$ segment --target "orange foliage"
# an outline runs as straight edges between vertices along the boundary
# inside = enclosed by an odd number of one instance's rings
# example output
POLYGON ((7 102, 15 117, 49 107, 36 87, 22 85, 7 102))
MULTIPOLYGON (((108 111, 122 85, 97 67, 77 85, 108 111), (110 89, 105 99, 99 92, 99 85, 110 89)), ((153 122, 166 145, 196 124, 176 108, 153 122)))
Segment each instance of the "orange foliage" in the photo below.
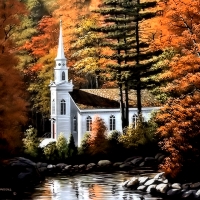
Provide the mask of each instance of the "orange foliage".
POLYGON ((91 154, 92 155, 101 155, 106 153, 107 146, 106 133, 107 127, 106 129, 105 122, 99 117, 97 115, 92 123, 91 127, 92 131, 91 130, 89 141, 88 140, 89 146, 89 151, 91 154))
POLYGON ((57 22, 54 18, 48 16, 44 16, 40 21, 37 28, 40 35, 32 37, 31 40, 26 42, 24 46, 24 48, 28 51, 37 59, 42 57, 48 54, 51 48, 55 47, 55 46, 58 42, 58 34, 59 26, 57 22))
POLYGON ((163 89, 171 97, 166 105, 161 110, 157 117, 157 121, 159 126, 158 133, 163 139, 160 143, 161 148, 167 152, 169 156, 165 160, 165 162, 160 167, 173 177, 176 177, 181 171, 188 170, 192 165, 193 169, 189 171, 194 171, 194 168, 200 166, 200 162, 196 162, 200 159, 200 119, 200 72, 200 53, 199 49, 200 37, 199 32, 200 28, 199 24, 200 12, 200 5, 198 0, 169 0, 159 5, 163 8, 163 15, 160 19, 161 25, 159 37, 156 38, 155 43, 159 48, 172 48, 176 51, 176 55, 174 57, 169 63, 169 69, 161 75, 161 79, 168 81, 168 84, 163 89))
POLYGON ((24 4, 16 0, 4 0, 0 2, 0 58, 0 114, 0 145, 1 157, 5 152, 14 153, 17 147, 19 148, 21 144, 21 125, 24 125, 27 119, 26 114, 27 107, 24 84, 23 85, 22 78, 19 73, 15 68, 18 62, 15 56, 15 48, 14 44, 11 39, 12 32, 15 27, 19 25, 21 15, 26 14, 26 10, 24 4))

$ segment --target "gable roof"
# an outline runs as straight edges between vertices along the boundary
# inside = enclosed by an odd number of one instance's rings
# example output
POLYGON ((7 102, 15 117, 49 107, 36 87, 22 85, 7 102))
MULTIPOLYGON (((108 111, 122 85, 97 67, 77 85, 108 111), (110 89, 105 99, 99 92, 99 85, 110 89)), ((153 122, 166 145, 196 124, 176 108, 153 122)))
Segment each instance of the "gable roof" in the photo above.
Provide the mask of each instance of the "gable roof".
MULTIPOLYGON (((120 106, 119 89, 115 88, 117 89, 74 89, 70 94, 72 98, 81 111, 83 109, 113 109, 120 108, 120 106)), ((142 90, 142 106, 145 107, 158 107, 161 105, 160 104, 151 93, 146 90, 142 90)), ((137 103, 136 92, 135 90, 129 90, 129 108, 136 108, 137 103)))

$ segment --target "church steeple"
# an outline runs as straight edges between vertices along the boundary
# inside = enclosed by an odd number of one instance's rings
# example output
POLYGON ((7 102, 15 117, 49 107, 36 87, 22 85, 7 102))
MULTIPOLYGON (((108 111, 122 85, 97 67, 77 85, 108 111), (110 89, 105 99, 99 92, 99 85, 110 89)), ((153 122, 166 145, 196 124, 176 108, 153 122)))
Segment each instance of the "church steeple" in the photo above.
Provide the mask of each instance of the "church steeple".
POLYGON ((56 56, 55 60, 61 60, 65 59, 66 60, 64 53, 63 37, 62 34, 62 20, 60 20, 60 28, 59 41, 57 53, 57 58, 56 56))
POLYGON ((64 52, 63 36, 62 33, 62 22, 60 19, 60 29, 58 45, 57 53, 57 57, 55 59, 56 63, 56 67, 54 69, 54 77, 55 83, 59 83, 64 81, 68 82, 68 69, 66 65, 67 65, 66 62, 67 59, 66 58, 64 52))

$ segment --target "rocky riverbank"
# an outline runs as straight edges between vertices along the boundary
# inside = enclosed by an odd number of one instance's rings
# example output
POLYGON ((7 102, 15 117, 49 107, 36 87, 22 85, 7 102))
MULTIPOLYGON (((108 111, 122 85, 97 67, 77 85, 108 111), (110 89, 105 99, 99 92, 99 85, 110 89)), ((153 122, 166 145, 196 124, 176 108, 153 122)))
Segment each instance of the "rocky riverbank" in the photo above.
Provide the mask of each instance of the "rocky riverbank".
POLYGON ((48 175, 61 174, 65 174, 72 175, 78 173, 87 173, 100 171, 104 172, 121 171, 129 171, 130 173, 134 173, 135 169, 145 169, 151 171, 157 171, 157 166, 161 163, 164 158, 164 155, 160 154, 158 154, 154 157, 143 157, 137 156, 131 157, 122 162, 116 162, 112 163, 111 161, 107 160, 100 160, 100 161, 96 163, 92 163, 76 165, 71 165, 64 163, 59 163, 55 165, 41 162, 36 163, 36 165, 40 173, 44 176, 48 175))
POLYGON ((79 173, 105 172, 111 173, 118 171, 123 171, 128 172, 134 175, 140 175, 145 172, 153 173, 157 172, 157 167, 159 163, 161 163, 164 158, 163 154, 158 154, 154 157, 143 157, 137 156, 131 157, 127 159, 123 162, 112 162, 108 160, 101 160, 96 163, 91 163, 85 164, 85 163, 77 165, 70 165, 66 163, 61 163, 55 164, 39 162, 35 163, 28 159, 21 157, 17 157, 12 159, 6 160, 1 164, 0 177, 1 175, 0 182, 0 196, 5 196, 10 195, 17 196, 28 190, 33 187, 40 182, 47 176, 54 176, 59 174, 68 175, 73 175, 79 173))
POLYGON ((200 199, 200 182, 188 183, 170 183, 163 172, 157 174, 153 177, 142 176, 136 177, 136 176, 128 180, 123 183, 123 187, 131 189, 149 193, 153 195, 166 196, 175 199, 183 198, 184 199, 200 199))

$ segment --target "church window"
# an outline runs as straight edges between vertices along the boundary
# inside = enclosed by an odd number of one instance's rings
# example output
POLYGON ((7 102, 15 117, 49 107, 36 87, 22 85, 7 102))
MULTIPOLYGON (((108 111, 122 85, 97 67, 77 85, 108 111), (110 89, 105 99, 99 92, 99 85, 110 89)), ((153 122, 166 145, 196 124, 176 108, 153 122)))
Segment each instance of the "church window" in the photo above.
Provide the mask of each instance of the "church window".
POLYGON ((73 131, 77 132, 77 120, 76 116, 74 116, 73 121, 73 131))
POLYGON ((110 117, 110 130, 113 131, 111 130, 116 130, 116 126, 115 128, 116 124, 115 121, 115 117, 116 116, 112 115, 110 117))
POLYGON ((86 131, 91 131, 91 129, 92 119, 89 115, 86 120, 86 131))
POLYGON ((136 128, 138 120, 138 117, 135 113, 132 117, 133 128, 136 128))
POLYGON ((62 99, 61 102, 61 115, 65 115, 66 113, 66 103, 64 99, 62 99))
POLYGON ((63 70, 62 75, 62 80, 65 80, 65 72, 63 70))
POLYGON ((52 114, 55 114, 55 100, 53 98, 52 105, 52 114))

